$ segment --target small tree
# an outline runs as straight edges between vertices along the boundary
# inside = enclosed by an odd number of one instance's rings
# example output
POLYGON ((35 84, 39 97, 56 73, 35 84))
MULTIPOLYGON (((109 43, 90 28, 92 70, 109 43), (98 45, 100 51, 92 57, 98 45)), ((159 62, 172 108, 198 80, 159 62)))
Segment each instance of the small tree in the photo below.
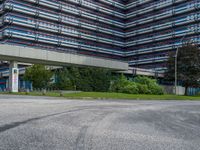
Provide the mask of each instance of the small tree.
MULTIPOLYGON (((200 85, 199 83, 200 75, 200 50, 198 46, 190 43, 185 44, 187 45, 182 46, 179 50, 178 56, 177 59, 177 74, 178 80, 182 82, 185 87, 185 94, 187 95, 188 86, 189 87, 196 87, 200 85)), ((166 79, 175 81, 174 80, 175 76, 174 77, 175 67, 175 60, 174 53, 170 53, 168 61, 168 66, 167 64, 168 69, 165 75, 166 79)))
POLYGON ((79 81, 78 83, 77 81, 77 89, 83 90, 86 91, 92 91, 105 92, 109 90, 111 79, 111 72, 109 70, 101 68, 85 67, 83 68, 79 68, 79 76, 76 72, 76 75, 73 76, 76 77, 78 76, 79 81))
POLYGON ((33 85, 34 88, 47 88, 50 82, 50 80, 52 76, 53 75, 51 71, 46 69, 47 68, 43 65, 34 65, 32 66, 27 68, 24 75, 24 80, 29 81, 31 81, 33 85))
POLYGON ((58 70, 56 73, 56 80, 57 78, 56 82, 56 86, 58 89, 67 90, 72 90, 73 88, 73 84, 70 77, 70 73, 68 69, 66 68, 61 69, 63 70, 58 70))

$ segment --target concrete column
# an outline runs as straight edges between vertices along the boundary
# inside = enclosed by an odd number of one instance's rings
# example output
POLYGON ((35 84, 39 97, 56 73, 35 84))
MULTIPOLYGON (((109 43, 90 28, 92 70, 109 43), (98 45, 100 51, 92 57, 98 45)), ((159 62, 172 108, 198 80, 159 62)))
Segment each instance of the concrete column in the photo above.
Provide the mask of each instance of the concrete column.
POLYGON ((18 92, 18 88, 19 82, 18 84, 19 80, 19 74, 18 65, 16 61, 10 61, 9 72, 9 91, 12 92, 18 92))

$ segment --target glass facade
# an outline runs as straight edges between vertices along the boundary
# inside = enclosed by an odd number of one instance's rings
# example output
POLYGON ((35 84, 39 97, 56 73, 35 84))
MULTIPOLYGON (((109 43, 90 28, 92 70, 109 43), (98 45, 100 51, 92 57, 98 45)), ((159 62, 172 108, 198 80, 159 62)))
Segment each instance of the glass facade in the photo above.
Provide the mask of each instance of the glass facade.
POLYGON ((0 35, 1 43, 39 48, 65 52, 109 58, 124 60, 129 62, 129 66, 156 70, 162 73, 166 68, 166 62, 169 52, 174 50, 181 45, 180 39, 186 35, 186 40, 189 39, 196 43, 200 44, 200 0, 126 0, 40 0, 0 0, 1 3, 0 8, 1 17, 0 22, 1 28, 0 35))

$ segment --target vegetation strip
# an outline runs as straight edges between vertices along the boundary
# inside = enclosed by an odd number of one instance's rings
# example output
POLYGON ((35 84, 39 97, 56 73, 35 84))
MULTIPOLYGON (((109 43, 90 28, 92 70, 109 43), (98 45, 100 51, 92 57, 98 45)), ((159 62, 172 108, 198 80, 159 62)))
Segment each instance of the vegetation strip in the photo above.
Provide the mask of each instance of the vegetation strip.
POLYGON ((65 93, 61 95, 60 94, 59 92, 48 92, 45 94, 44 94, 40 92, 32 92, 28 93, 24 92, 16 93, 11 93, 5 92, 0 94, 5 94, 22 95, 39 96, 43 96, 58 97, 62 97, 68 99, 109 99, 132 100, 200 100, 200 97, 198 96, 185 96, 167 95, 157 95, 139 94, 130 94, 118 93, 100 92, 88 92, 70 93, 65 93))

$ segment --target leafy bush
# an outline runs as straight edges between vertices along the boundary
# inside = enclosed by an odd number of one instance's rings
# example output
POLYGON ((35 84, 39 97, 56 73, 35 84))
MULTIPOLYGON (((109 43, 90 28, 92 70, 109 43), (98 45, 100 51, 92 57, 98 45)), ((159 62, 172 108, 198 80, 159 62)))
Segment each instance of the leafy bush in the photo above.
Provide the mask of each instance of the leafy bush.
POLYGON ((164 93, 163 88, 158 85, 154 86, 153 86, 151 90, 151 93, 154 94, 159 95, 163 95, 164 93))
POLYGON ((116 79, 117 80, 111 81, 110 90, 112 92, 122 92, 123 91, 122 88, 124 88, 127 84, 128 86, 129 82, 125 76, 123 75, 121 75, 121 76, 116 79))
POLYGON ((139 91, 136 83, 132 82, 129 82, 128 84, 123 87, 120 88, 119 92, 121 93, 134 94, 139 94, 139 91))
POLYGON ((157 84, 156 80, 146 77, 139 76, 133 79, 135 80, 131 81, 129 80, 123 75, 121 75, 117 80, 113 81, 112 82, 110 87, 110 91, 112 92, 116 92, 132 94, 153 94, 160 95, 164 93, 162 88, 157 84))
MULTIPOLYGON (((147 77, 139 76, 135 78, 134 77, 134 81, 137 83, 144 85, 146 85, 149 91, 148 90, 147 94, 155 94, 159 95, 164 94, 164 92, 161 86, 156 83, 158 82, 154 79, 152 79, 147 77)), ((146 91, 146 89, 143 90, 146 91)))
POLYGON ((144 84, 138 83, 136 82, 138 90, 139 93, 142 94, 151 94, 151 90, 149 90, 148 86, 144 84))

